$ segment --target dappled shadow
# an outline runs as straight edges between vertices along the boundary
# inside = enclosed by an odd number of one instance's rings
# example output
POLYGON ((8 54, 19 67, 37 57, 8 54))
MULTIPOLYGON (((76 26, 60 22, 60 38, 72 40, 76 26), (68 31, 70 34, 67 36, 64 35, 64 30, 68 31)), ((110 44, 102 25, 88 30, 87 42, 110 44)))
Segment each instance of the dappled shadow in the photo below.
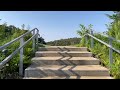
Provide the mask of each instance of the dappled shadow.
POLYGON ((63 57, 60 58, 56 60, 61 64, 59 65, 77 65, 77 63, 75 63, 69 59, 73 58, 71 57, 67 57, 69 58, 63 57), (65 58, 65 60, 61 60, 64 59, 65 58))
POLYGON ((66 48, 64 47, 63 48, 57 47, 59 50, 63 52, 58 52, 58 54, 64 57, 67 55, 68 57, 71 57, 71 55, 69 55, 67 52, 69 52, 69 49, 66 48), (64 50, 64 49, 66 49, 64 50), (67 54, 65 55, 65 54, 67 54), (64 53, 63 53, 64 52, 64 53))
POLYGON ((62 47, 66 50, 64 51, 69 51, 67 52, 71 51, 67 48, 65 47, 62 47))
POLYGON ((57 52, 60 56, 65 57, 73 57, 68 53, 67 52, 69 51, 64 51, 66 52, 57 52))
POLYGON ((63 51, 64 51, 62 48, 58 47, 57 46, 58 50, 63 51))
MULTIPOLYGON (((53 75, 53 80, 55 75, 56 77, 57 75, 59 80, 59 78, 62 79, 70 79, 71 76, 75 76, 76 79, 80 79, 81 75, 80 77, 79 73, 76 73, 78 72, 73 70, 77 65, 77 63, 74 63, 73 60, 70 60, 72 57, 73 56, 68 53, 69 52, 71 51, 67 48, 65 47, 60 48, 62 47, 57 47, 56 51, 57 49, 57 55, 58 53, 60 57, 61 56, 60 58, 55 61, 58 61, 54 63, 54 61, 51 63, 50 64, 53 65, 57 63, 58 64, 63 66, 60 66, 60 68, 56 67, 57 66, 53 67, 55 66, 50 66, 50 67, 49 69, 49 64, 46 63, 48 65, 47 69, 43 67, 43 68, 40 69, 38 73, 39 73, 40 77, 42 77, 42 78, 50 76, 51 78, 53 75), (52 68, 54 69, 51 69, 52 68), (63 78, 64 77, 66 78, 63 78)), ((47 52, 48 49, 45 48, 41 51, 46 50, 47 52)), ((54 48, 53 50, 55 50, 54 48)))
POLYGON ((40 76, 41 77, 47 77, 48 75, 45 71, 41 70, 39 70, 40 76))
POLYGON ((75 65, 73 66, 68 70, 74 74, 74 76, 78 76, 77 77, 76 79, 80 79, 81 76, 79 74, 72 70, 78 65, 75 65))
MULTIPOLYGON (((59 47, 54 48, 53 52, 54 51, 71 51, 67 48, 65 47, 62 48, 58 46, 59 47), (55 49, 56 49, 57 50, 55 50, 55 49)), ((41 47, 43 48, 39 48, 39 51, 49 51, 49 49, 45 47, 41 47)), ((52 48, 52 47, 51 46, 51 48, 52 48)))
POLYGON ((63 61, 65 60, 60 60, 66 57, 62 57, 57 60, 60 64, 61 65, 69 65, 65 62, 63 61))
POLYGON ((76 65, 68 67, 67 65, 63 65, 63 66, 59 68, 56 70, 52 70, 48 68, 49 69, 42 69, 44 70, 40 69, 40 70, 35 72, 34 75, 37 74, 36 76, 41 78, 45 78, 49 76, 49 77, 53 77, 52 76, 54 77, 50 79, 71 79, 73 78, 69 78, 72 76, 76 77, 74 79, 80 79, 81 76, 77 73, 74 71, 73 70, 76 66, 76 65), (69 68, 67 69, 65 71, 65 68, 69 68), (57 76, 57 78, 53 78, 56 76, 57 76), (64 70, 63 71, 63 69, 64 69, 64 70))
POLYGON ((65 54, 66 53, 58 52, 57 52, 60 56, 65 57, 66 57, 65 54))

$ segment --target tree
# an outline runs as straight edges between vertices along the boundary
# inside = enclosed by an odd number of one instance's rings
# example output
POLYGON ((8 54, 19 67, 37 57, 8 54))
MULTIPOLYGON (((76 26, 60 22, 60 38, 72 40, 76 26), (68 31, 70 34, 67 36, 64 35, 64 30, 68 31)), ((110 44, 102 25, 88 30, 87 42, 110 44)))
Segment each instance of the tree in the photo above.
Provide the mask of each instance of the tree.
POLYGON ((107 33, 108 35, 117 39, 120 39, 120 11, 114 11, 114 14, 112 15, 108 15, 107 13, 108 18, 112 19, 114 21, 110 23, 111 24, 106 25, 108 29, 107 33))
POLYGON ((43 40, 45 39, 41 37, 39 38, 38 39, 38 43, 46 44, 47 43, 43 40))
POLYGON ((86 33, 90 33, 91 30, 93 25, 90 24, 88 27, 88 28, 81 24, 80 25, 80 30, 77 30, 77 34, 79 34, 81 36, 85 35, 86 33))
POLYGON ((12 34, 15 33, 16 28, 17 29, 14 25, 10 25, 9 28, 10 29, 12 34))
POLYGON ((25 24, 21 25, 22 29, 23 31, 25 28, 25 24))
POLYGON ((112 15, 107 14, 105 15, 109 17, 109 18, 114 20, 115 21, 120 20, 120 11, 114 11, 114 14, 112 15))
MULTIPOLYGON (((28 31, 26 30, 22 30, 12 25, 8 26, 7 27, 7 23, 3 23, 5 24, 0 25, 0 46, 1 46, 5 44, 18 37, 28 31)), ((6 67, 6 65, 2 70, 1 68, 0 75, 0 80, 2 76, 3 79, 4 78, 11 78, 9 77, 14 78, 18 78, 18 76, 16 74, 18 73, 19 63, 19 54, 18 54, 14 57, 13 57, 11 61, 6 64, 10 65, 6 67)), ((30 61, 31 57, 32 59, 33 53, 31 53, 32 51, 32 41, 30 41, 24 48, 24 57, 23 55, 24 60, 23 61, 25 62, 23 62, 25 69, 28 65, 29 67, 30 61)), ((19 41, 17 42, 15 42, 7 47, 6 50, 7 48, 8 52, 7 54, 9 55, 19 47, 20 45, 19 41)), ((7 56, 5 58, 4 52, 3 54, 1 50, 0 52, 0 61, 4 60, 7 56)), ((30 34, 24 37, 25 42, 27 40, 31 37, 32 37, 32 33, 30 33, 30 34)))
POLYGON ((28 25, 27 28, 27 30, 30 30, 30 25, 28 25))
POLYGON ((67 46, 72 45, 79 44, 81 39, 76 37, 73 38, 63 39, 51 41, 46 43, 49 45, 56 46, 67 46))

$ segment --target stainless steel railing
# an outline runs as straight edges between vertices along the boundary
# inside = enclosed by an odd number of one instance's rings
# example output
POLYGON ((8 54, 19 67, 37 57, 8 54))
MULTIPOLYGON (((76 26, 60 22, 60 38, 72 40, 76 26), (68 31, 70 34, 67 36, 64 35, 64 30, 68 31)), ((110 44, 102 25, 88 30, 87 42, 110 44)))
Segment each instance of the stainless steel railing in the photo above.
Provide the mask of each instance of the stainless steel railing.
POLYGON ((0 68, 1 70, 6 63, 7 65, 7 62, 9 62, 13 56, 14 57, 18 52, 20 52, 20 56, 19 69, 19 75, 22 76, 23 76, 23 48, 28 42, 32 40, 33 42, 32 49, 33 47, 33 51, 34 53, 36 48, 37 50, 38 46, 38 37, 40 37, 39 32, 40 31, 36 28, 32 29, 34 30, 29 31, 22 35, 17 38, 16 38, 13 40, 7 43, 2 46, 0 46, 0 50, 2 50, 9 46, 10 45, 15 42, 20 41, 20 47, 19 47, 7 57, 1 62, 0 63, 0 68), (24 42, 24 37, 29 34, 32 33, 33 31, 33 34, 31 38, 24 42), (36 38, 36 43, 35 41, 36 38))
POLYGON ((108 37, 109 41, 109 44, 101 40, 94 36, 92 29, 90 34, 88 34, 88 33, 83 36, 82 38, 84 38, 85 36, 86 46, 88 43, 88 36, 91 37, 91 48, 95 47, 94 46, 94 39, 103 44, 107 46, 108 48, 109 46, 109 61, 111 66, 113 63, 113 50, 118 53, 120 54, 120 50, 118 50, 112 46, 112 41, 114 40, 118 42, 120 42, 120 40, 116 40, 115 38, 107 36, 108 35, 103 35, 107 37, 108 37))

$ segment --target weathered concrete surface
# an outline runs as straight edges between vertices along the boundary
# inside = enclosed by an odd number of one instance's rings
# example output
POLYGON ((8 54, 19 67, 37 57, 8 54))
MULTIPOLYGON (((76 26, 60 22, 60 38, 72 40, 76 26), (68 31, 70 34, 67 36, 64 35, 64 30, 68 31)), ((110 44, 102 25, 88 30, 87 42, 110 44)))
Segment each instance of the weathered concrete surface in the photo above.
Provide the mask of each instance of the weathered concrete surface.
POLYGON ((87 48, 85 47, 65 47, 67 46, 60 47, 56 47, 52 46, 54 47, 39 47, 39 49, 37 50, 42 51, 87 51, 87 48))
POLYGON ((31 77, 26 78, 28 77, 24 78, 25 79, 114 79, 112 77, 108 76, 71 76, 67 77, 53 76, 49 76, 47 77, 39 78, 31 77))
POLYGON ((49 65, 38 67, 37 67, 33 65, 30 66, 30 67, 26 69, 26 71, 25 75, 31 77, 35 77, 33 76, 37 77, 50 76, 75 76, 73 75, 80 76, 109 76, 109 74, 108 69, 105 68, 99 65, 83 65, 73 66, 69 65, 71 66, 65 65, 49 65))
POLYGON ((43 65, 99 65, 100 61, 96 58, 90 57, 36 57, 32 58, 33 65, 34 64, 38 65, 36 66, 43 65))
POLYGON ((92 53, 91 52, 83 51, 68 51, 70 52, 66 51, 37 51, 35 54, 36 57, 91 57, 92 55, 92 53))
POLYGON ((112 79, 109 75, 109 70, 106 68, 100 65, 99 66, 100 62, 101 61, 96 58, 92 57, 92 53, 87 51, 87 48, 85 47, 77 48, 79 47, 62 46, 49 46, 51 47, 39 48, 39 50, 35 54, 36 57, 32 58, 32 63, 29 67, 25 69, 25 75, 24 79, 112 79))

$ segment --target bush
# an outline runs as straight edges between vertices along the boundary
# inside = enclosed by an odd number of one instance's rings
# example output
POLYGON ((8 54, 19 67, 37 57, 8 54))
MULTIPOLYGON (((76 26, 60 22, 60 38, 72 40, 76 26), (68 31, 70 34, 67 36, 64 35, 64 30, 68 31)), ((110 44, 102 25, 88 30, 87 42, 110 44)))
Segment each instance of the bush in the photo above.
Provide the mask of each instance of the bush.
MULTIPOLYGON (((7 79, 12 78, 10 79, 14 78, 15 79, 20 78, 18 74, 19 70, 19 59, 20 61, 19 53, 17 54, 12 58, 10 62, 7 63, 0 71, 0 78, 3 79, 7 79)), ((14 39, 27 32, 29 30, 22 30, 18 28, 14 27, 12 28, 10 33, 6 32, 8 33, 6 34, 4 27, 9 27, 7 26, 1 25, 0 28, 0 45, 3 45, 8 42, 14 39), (9 35, 5 37, 4 35, 6 35, 4 34, 9 35)), ((27 67, 31 64, 31 60, 29 59, 35 55, 31 52, 33 52, 32 47, 32 41, 29 42, 29 43, 25 45, 24 49, 23 64, 24 69, 27 67)), ((8 50, 8 54, 7 52, 6 57, 0 50, 1 59, 0 57, 0 62, 3 60, 9 55, 13 52, 20 46, 20 42, 18 41, 12 44, 6 48, 8 50)), ((24 37, 24 41, 26 41, 33 35, 31 34, 28 35, 24 37)))
MULTIPOLYGON (((110 65, 109 60, 109 48, 106 46, 95 40, 94 41, 94 48, 90 48, 90 38, 88 41, 87 48, 88 46, 90 50, 95 56, 95 57, 100 59, 102 65, 106 67, 107 68, 109 68, 110 65)), ((110 69, 110 73, 114 78, 119 79, 120 79, 120 55, 114 51, 113 52, 113 60, 114 62, 112 66, 111 67, 113 68, 110 69)), ((108 39, 105 37, 99 34, 97 34, 94 36, 107 43, 108 43, 108 39)), ((114 41, 113 44, 114 48, 120 49, 120 43, 114 41)), ((85 40, 83 37, 81 41, 80 46, 86 46, 84 41, 83 43, 82 40, 85 40)))

